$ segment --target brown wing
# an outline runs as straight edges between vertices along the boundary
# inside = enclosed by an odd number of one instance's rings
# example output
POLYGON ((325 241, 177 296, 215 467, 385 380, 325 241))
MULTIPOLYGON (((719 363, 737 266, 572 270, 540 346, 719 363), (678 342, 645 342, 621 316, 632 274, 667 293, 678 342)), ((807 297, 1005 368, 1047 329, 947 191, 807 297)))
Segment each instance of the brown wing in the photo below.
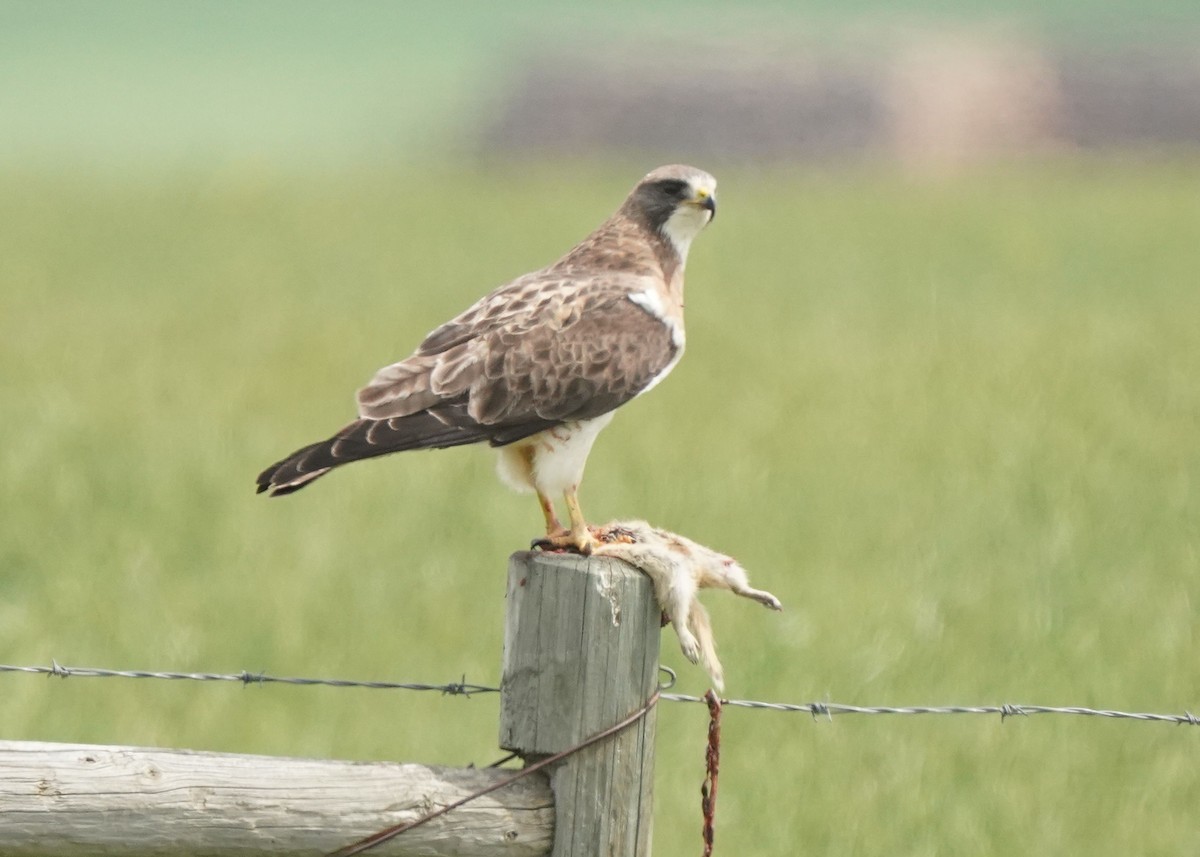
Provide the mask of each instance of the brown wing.
POLYGON ((496 329, 526 323, 539 317, 547 318, 570 284, 561 277, 541 271, 523 276, 485 296, 459 315, 430 332, 410 357, 380 369, 366 386, 357 392, 360 417, 376 419, 403 416, 423 410, 445 398, 445 391, 434 392, 432 385, 434 372, 443 378, 449 370, 439 366, 459 365, 475 346, 471 344, 496 329))
POLYGON ((360 417, 378 419, 409 415, 468 394, 470 416, 486 425, 518 416, 525 407, 547 419, 571 419, 574 409, 556 401, 556 396, 574 402, 592 393, 612 399, 611 406, 596 402, 596 416, 633 397, 666 367, 675 355, 667 327, 628 297, 654 287, 656 281, 644 276, 612 273, 569 277, 542 272, 525 276, 482 299, 464 313, 430 333, 410 358, 380 370, 358 394, 360 417), (523 395, 533 399, 521 405, 523 395))
POLYGON ((516 426, 530 421, 590 419, 611 411, 638 395, 671 365, 677 351, 668 326, 633 301, 628 290, 602 288, 583 292, 571 303, 569 315, 557 323, 513 324, 485 335, 468 392, 468 413, 478 424, 516 426))

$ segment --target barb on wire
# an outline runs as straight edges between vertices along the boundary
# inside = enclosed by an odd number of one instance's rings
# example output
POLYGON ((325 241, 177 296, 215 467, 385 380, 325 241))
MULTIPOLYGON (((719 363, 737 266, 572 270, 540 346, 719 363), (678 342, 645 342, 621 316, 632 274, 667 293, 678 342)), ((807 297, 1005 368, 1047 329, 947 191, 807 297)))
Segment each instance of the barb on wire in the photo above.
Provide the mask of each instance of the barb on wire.
POLYGON ((0 673, 8 672, 42 674, 52 677, 66 678, 73 677, 154 679, 220 682, 237 682, 244 685, 277 683, 306 686, 322 686, 393 690, 436 691, 446 695, 469 696, 480 693, 499 693, 499 688, 467 683, 465 674, 460 681, 439 685, 433 684, 274 676, 261 672, 209 673, 164 672, 63 666, 53 659, 50 666, 17 666, 0 664, 0 673))
POLYGON ((642 719, 657 703, 662 695, 656 690, 644 704, 617 723, 584 739, 578 743, 560 752, 542 759, 525 767, 511 776, 477 791, 465 797, 427 813, 417 819, 387 828, 331 853, 328 857, 353 857, 384 843, 407 831, 443 815, 471 801, 496 791, 620 732, 642 719))

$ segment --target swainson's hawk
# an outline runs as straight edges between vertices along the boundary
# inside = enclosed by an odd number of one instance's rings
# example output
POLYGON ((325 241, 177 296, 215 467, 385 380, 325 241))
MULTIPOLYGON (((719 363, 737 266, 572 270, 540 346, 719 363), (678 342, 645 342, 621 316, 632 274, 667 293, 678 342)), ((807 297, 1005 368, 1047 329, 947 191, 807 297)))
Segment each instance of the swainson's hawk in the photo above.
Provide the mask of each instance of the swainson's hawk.
POLYGON ((357 395, 359 417, 329 439, 306 446, 263 471, 257 478, 258 491, 277 496, 298 490, 338 465, 402 450, 451 447, 485 441, 500 450, 499 475, 515 489, 536 491, 545 518, 548 544, 588 553, 595 544, 578 504, 577 491, 589 451, 599 431, 611 420, 613 410, 656 385, 675 365, 684 351, 683 298, 685 262, 691 242, 715 214, 715 178, 690 166, 673 165, 657 168, 639 182, 616 213, 560 260, 501 287, 429 334, 410 357, 381 369, 357 395), (555 514, 552 497, 563 495, 571 524, 564 528, 555 514))

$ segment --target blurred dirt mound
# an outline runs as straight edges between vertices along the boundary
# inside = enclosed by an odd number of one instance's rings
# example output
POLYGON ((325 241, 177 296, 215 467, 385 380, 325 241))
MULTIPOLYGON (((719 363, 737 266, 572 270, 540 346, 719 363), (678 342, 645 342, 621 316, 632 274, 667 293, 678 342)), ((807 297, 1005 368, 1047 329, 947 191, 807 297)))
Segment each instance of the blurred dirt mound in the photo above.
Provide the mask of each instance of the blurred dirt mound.
POLYGON ((895 158, 916 166, 935 168, 990 158, 1055 150, 1200 146, 1200 40, 1181 40, 1172 44, 1085 48, 1049 45, 1005 31, 904 31, 826 44, 815 40, 699 47, 683 55, 636 43, 617 51, 530 52, 537 60, 514 60, 511 82, 494 121, 483 130, 479 146, 488 155, 579 155, 670 150, 686 157, 767 160, 895 158))

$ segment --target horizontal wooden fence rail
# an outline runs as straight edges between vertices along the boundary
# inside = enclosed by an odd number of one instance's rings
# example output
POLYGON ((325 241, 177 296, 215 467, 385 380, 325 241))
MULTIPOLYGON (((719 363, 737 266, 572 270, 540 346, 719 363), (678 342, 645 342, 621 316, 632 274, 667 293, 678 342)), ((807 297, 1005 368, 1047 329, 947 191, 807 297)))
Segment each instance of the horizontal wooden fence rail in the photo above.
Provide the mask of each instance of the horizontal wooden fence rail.
MULTIPOLYGON (((318 855, 328 853, 373 831, 423 815, 429 809, 458 799, 512 775, 501 769, 464 769, 404 763, 334 761, 108 746, 0 741, 0 852, 7 857, 149 857, 186 854, 190 857, 225 857, 257 855, 318 855)), ((377 849, 380 856, 416 853, 441 857, 534 857, 550 853, 554 812, 547 779, 535 774, 432 821, 377 849)))

